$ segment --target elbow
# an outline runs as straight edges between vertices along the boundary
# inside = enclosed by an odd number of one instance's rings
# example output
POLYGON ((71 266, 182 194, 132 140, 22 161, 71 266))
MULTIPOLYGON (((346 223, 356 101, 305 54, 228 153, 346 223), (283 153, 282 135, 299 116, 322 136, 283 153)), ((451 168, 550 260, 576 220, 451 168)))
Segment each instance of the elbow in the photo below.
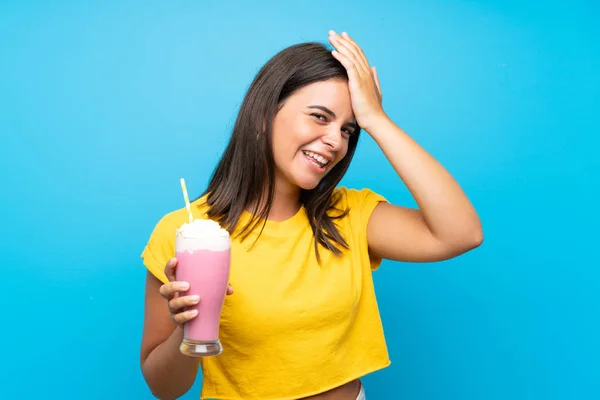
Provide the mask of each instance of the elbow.
POLYGON ((465 229, 460 232, 455 232, 451 239, 446 242, 452 248, 451 253, 458 255, 463 254, 475 249, 480 246, 483 242, 484 238, 483 231, 480 224, 465 229))
POLYGON ((469 234, 465 236, 465 244, 468 250, 472 250, 478 247, 483 243, 484 237, 483 230, 480 223, 478 223, 477 226, 469 230, 469 234))
POLYGON ((178 396, 171 392, 164 390, 165 389, 159 386, 155 385, 154 385, 147 381, 148 389, 149 387, 150 391, 155 398, 161 400, 174 400, 183 395, 184 393, 178 396))
POLYGON ((461 235, 456 235, 453 239, 446 242, 446 247, 445 253, 449 256, 446 258, 451 258, 459 256, 469 252, 475 249, 480 246, 483 242, 483 235, 481 231, 476 234, 472 233, 461 235))
POLYGON ((147 371, 142 365, 142 374, 148 388, 154 397, 161 400, 174 400, 180 398, 188 392, 193 384, 193 380, 191 383, 187 382, 174 384, 174 382, 166 382, 154 373, 147 371))
POLYGON ((160 390, 155 390, 158 388, 154 388, 150 385, 148 385, 149 388, 154 398, 161 400, 173 400, 177 399, 177 397, 170 394, 165 393, 160 390))
POLYGON ((157 399, 162 400, 175 400, 179 398, 185 394, 186 393, 182 393, 179 395, 174 395, 170 393, 162 393, 161 391, 157 391, 151 390, 152 395, 157 399))
POLYGON ((152 394, 156 399, 165 400, 175 400, 181 397, 187 393, 190 388, 177 388, 177 389, 170 387, 165 387, 162 385, 153 383, 148 380, 146 380, 147 385, 149 389, 152 394))
POLYGON ((471 249, 474 249, 478 247, 482 244, 484 239, 483 232, 481 229, 478 234, 473 237, 471 241, 471 249))

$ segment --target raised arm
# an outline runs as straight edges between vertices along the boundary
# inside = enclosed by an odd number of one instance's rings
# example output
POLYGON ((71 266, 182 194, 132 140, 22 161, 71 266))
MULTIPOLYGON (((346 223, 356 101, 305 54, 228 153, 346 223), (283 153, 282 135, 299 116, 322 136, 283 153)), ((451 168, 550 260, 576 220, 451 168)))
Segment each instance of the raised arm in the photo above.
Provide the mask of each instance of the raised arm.
POLYGON ((400 261, 418 262, 443 260, 460 255, 480 245, 483 240, 482 226, 478 215, 459 185, 444 167, 390 120, 384 117, 371 127, 371 134, 382 150, 400 178, 397 184, 404 183, 416 200, 419 209, 408 208, 380 202, 371 215, 367 229, 368 242, 371 253, 377 257, 400 261))
POLYGON ((397 185, 404 183, 415 199, 419 209, 413 209, 382 203, 377 206, 370 217, 367 229, 369 247, 373 256, 400 261, 439 261, 459 255, 480 245, 483 240, 482 227, 478 216, 469 200, 458 184, 445 168, 392 121, 383 110, 381 90, 376 70, 371 67, 361 48, 344 32, 341 36, 331 30, 329 39, 335 49, 332 53, 346 68, 349 77, 348 84, 356 121, 378 144, 398 175, 397 185))

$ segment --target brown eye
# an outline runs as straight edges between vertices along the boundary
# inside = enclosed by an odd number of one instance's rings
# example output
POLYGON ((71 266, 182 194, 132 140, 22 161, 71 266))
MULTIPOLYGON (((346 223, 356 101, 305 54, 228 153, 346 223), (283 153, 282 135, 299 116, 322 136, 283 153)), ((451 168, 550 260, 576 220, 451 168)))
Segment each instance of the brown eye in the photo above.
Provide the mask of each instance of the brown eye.
POLYGON ((349 136, 353 136, 355 132, 355 130, 353 129, 347 128, 343 128, 342 131, 343 132, 347 135, 349 136))
POLYGON ((325 121, 327 120, 325 116, 323 114, 317 113, 312 113, 311 116, 313 116, 321 121, 325 121))

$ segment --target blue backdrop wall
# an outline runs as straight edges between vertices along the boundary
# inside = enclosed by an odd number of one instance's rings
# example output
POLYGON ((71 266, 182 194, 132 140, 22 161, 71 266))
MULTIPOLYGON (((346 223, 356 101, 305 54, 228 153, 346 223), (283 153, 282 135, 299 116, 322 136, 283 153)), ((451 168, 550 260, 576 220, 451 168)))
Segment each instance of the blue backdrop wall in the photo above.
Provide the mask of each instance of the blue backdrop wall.
MULTIPOLYGON (((143 381, 138 363, 143 311, 144 268, 139 256, 155 222, 165 213, 183 205, 178 178, 185 176, 191 196, 201 193, 226 142, 245 90, 261 65, 282 48, 301 41, 326 41, 329 28, 353 34, 379 72, 388 114, 450 170, 463 186, 480 213, 485 231, 485 244, 469 254, 448 262, 420 265, 386 262, 374 276, 393 365, 364 379, 369 399, 469 400, 490 399, 600 399, 598 216, 600 89, 599 5, 591 1, 520 2, 514 1, 308 1, 301 2, 129 1, 3 1, 0 9, 0 253, 3 274, 2 361, 0 365, 1 399, 59 399, 152 398, 143 381)), ((401 205, 415 204, 371 138, 364 136, 344 184, 355 187, 369 187, 401 205)), ((185 398, 198 399, 200 378, 185 398)))

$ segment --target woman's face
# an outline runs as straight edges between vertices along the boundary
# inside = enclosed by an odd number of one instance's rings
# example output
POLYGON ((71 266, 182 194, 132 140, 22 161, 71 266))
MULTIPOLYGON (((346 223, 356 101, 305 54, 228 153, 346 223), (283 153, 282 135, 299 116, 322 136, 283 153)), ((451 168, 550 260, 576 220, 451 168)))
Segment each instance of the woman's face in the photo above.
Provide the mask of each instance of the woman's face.
POLYGON ((354 133, 356 126, 347 82, 342 79, 332 79, 311 84, 300 89, 287 98, 273 120, 272 147, 276 170, 276 187, 278 191, 296 191, 300 189, 309 190, 315 188, 320 181, 347 153, 349 139, 354 133))

